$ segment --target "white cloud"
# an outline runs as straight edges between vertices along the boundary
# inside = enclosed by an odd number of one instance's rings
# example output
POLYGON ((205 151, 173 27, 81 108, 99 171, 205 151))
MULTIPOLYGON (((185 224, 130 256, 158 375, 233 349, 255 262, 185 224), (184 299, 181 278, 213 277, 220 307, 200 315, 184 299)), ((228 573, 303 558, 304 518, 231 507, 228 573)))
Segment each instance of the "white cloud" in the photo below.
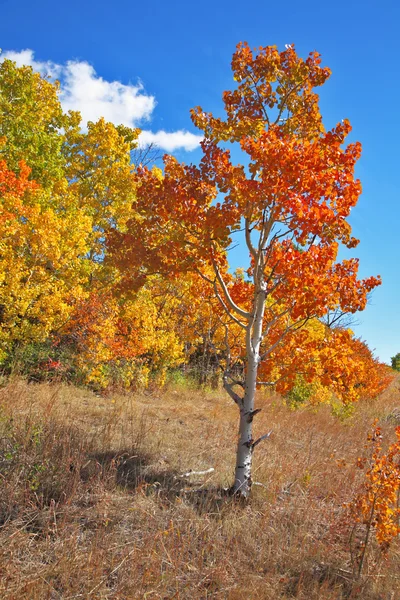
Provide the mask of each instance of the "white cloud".
POLYGON ((119 124, 135 127, 138 122, 149 119, 156 105, 155 97, 145 94, 142 84, 134 85, 125 85, 117 81, 109 82, 98 76, 93 67, 86 62, 75 62, 69 61, 64 68, 61 84, 61 93, 60 98, 65 110, 80 110, 84 121, 95 121, 102 117, 109 121, 119 124))
POLYGON ((40 72, 44 76, 49 76, 52 78, 56 78, 60 76, 62 70, 62 66, 50 61, 36 61, 34 58, 34 52, 30 49, 26 49, 18 52, 12 51, 1 52, 0 61, 6 58, 16 62, 17 66, 20 67, 26 65, 31 66, 36 71, 40 72))
MULTIPOLYGON (((83 124, 89 121, 95 121, 102 117, 116 125, 121 124, 131 127, 139 127, 141 122, 149 121, 156 106, 155 97, 146 93, 142 84, 124 84, 118 81, 108 81, 97 75, 95 69, 85 61, 69 61, 63 65, 47 61, 35 61, 33 50, 27 49, 19 52, 7 51, 1 54, 0 59, 8 58, 16 62, 18 66, 28 65, 43 75, 47 75, 60 81, 60 100, 65 110, 76 110, 81 112, 83 124)), ((183 130, 172 132, 159 131, 155 133, 147 130, 143 130, 140 137, 141 146, 152 143, 169 152, 179 149, 190 151, 198 147, 202 137, 183 130)))
POLYGON ((155 133, 148 131, 142 131, 139 138, 141 146, 146 146, 150 144, 154 144, 159 147, 164 149, 168 152, 172 152, 180 148, 183 148, 188 151, 194 150, 198 147, 202 137, 184 130, 179 130, 175 132, 167 132, 162 130, 155 133))

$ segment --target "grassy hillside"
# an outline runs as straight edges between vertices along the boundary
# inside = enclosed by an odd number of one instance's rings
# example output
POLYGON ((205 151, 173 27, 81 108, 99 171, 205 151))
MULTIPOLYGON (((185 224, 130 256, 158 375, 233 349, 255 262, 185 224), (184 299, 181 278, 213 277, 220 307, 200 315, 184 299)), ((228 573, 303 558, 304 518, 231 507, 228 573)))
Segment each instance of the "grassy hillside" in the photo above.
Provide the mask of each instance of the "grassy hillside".
POLYGON ((221 392, 207 392, 182 386, 145 394, 103 397, 69 386, 30 385, 18 380, 0 389, 0 487, 0 597, 5 600, 29 600, 86 598, 101 599, 263 599, 288 598, 333 600, 347 598, 394 600, 400 597, 400 544, 395 542, 385 560, 372 540, 361 580, 354 580, 348 542, 352 527, 344 504, 355 496, 364 475, 356 466, 357 457, 365 454, 365 441, 374 419, 378 418, 387 441, 394 441, 394 426, 400 423, 400 400, 397 381, 379 400, 358 406, 353 416, 343 421, 331 415, 330 408, 289 410, 277 396, 259 396, 258 405, 264 407, 256 422, 256 435, 272 430, 271 438, 258 446, 255 457, 254 476, 257 482, 251 502, 244 506, 226 495, 223 489, 232 483, 237 421, 236 406, 221 392), (207 470, 213 466, 213 473, 182 476, 190 470, 207 470))

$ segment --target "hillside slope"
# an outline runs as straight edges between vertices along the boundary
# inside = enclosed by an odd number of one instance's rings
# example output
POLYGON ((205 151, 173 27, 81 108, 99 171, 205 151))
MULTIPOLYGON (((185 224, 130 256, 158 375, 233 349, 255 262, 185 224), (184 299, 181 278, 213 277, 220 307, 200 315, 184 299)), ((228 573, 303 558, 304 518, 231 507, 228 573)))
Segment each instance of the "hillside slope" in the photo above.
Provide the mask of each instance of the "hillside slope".
POLYGON ((374 540, 369 547, 362 578, 354 581, 348 540, 353 526, 343 505, 357 493, 364 473, 356 467, 356 458, 365 454, 365 440, 375 418, 379 419, 386 442, 394 441, 394 427, 400 424, 400 401, 398 380, 376 401, 357 406, 353 416, 343 421, 331 415, 329 407, 289 410, 277 396, 259 396, 258 405, 264 408, 257 421, 257 435, 272 430, 270 438, 257 448, 253 475, 257 481, 251 502, 245 506, 231 499, 224 490, 232 483, 237 423, 236 406, 221 392, 210 392, 178 386, 147 394, 101 397, 77 388, 53 385, 30 385, 18 380, 0 389, 0 487, 0 597, 6 600, 31 600, 79 598, 114 599, 243 599, 299 598, 333 600, 345 598, 400 599, 400 544, 393 543, 387 559, 382 558, 374 540), (214 472, 188 475, 188 471, 207 471, 212 467, 214 472))

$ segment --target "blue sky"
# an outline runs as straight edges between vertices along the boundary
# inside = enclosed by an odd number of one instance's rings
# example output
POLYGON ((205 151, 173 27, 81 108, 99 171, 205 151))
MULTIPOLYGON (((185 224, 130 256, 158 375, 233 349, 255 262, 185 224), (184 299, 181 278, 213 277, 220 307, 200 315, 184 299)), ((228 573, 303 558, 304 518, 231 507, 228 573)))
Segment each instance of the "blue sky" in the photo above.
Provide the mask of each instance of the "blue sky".
MULTIPOLYGON (((384 284, 375 292, 367 309, 359 315, 360 324, 354 329, 385 362, 400 350, 399 205, 399 158, 400 120, 398 116, 400 88, 399 50, 400 4, 395 0, 300 1, 272 2, 257 0, 246 2, 220 0, 135 2, 131 0, 54 2, 49 0, 0 0, 0 47, 5 51, 32 50, 28 57, 41 69, 52 70, 65 79, 64 102, 68 108, 83 103, 88 118, 96 115, 96 110, 108 111, 111 119, 126 115, 130 122, 142 127, 148 140, 155 140, 187 162, 199 160, 199 152, 195 150, 197 133, 190 122, 189 109, 196 105, 215 112, 221 111, 221 92, 232 87, 230 60, 236 44, 245 40, 252 46, 294 44, 302 56, 315 49, 322 53, 324 63, 332 69, 333 75, 321 91, 321 104, 326 126, 331 126, 343 118, 349 118, 353 126, 353 138, 362 141, 363 154, 356 172, 363 185, 363 194, 351 217, 354 233, 362 241, 353 254, 360 257, 361 276, 381 274, 384 284)), ((237 250, 234 260, 241 262, 237 250)))

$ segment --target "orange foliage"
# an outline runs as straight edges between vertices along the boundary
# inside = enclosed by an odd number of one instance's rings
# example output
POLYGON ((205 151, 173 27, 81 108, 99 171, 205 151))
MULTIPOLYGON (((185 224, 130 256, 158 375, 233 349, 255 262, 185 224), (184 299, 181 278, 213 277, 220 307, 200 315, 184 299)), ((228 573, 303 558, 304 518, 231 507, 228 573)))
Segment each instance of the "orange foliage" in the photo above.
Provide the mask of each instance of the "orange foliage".
POLYGON ((372 431, 368 437, 368 443, 371 447, 371 459, 359 458, 357 464, 362 470, 368 465, 362 490, 349 506, 351 516, 356 522, 364 525, 366 531, 365 540, 361 543, 360 554, 358 558, 360 574, 362 569, 366 548, 368 544, 370 531, 374 531, 382 551, 386 554, 393 539, 400 535, 400 426, 395 429, 397 441, 391 444, 385 454, 382 450, 382 429, 375 424, 372 431))
MULTIPOLYGON (((376 359, 366 344, 362 340, 355 338, 351 330, 339 328, 332 330, 322 323, 314 321, 302 328, 287 335, 284 344, 279 345, 260 366, 260 374, 264 380, 276 381, 276 390, 285 395, 292 388, 298 375, 302 376, 307 383, 319 382, 333 397, 344 402, 353 402, 370 398, 375 398, 393 381, 393 373, 387 366, 376 359)), ((318 402, 318 398, 314 398, 314 402, 318 402)))
MULTIPOLYGON (((259 48, 254 54, 246 44, 239 44, 231 61, 237 89, 222 94, 227 119, 216 118, 198 107, 192 111, 193 122, 206 134, 202 143, 203 157, 199 166, 184 165, 171 156, 164 156, 164 172, 143 168, 137 175, 136 216, 127 223, 127 232, 112 232, 107 240, 111 259, 122 271, 122 289, 138 289, 151 273, 161 273, 173 279, 186 272, 198 273, 214 286, 215 295, 221 297, 231 315, 241 318, 245 327, 252 327, 258 293, 265 294, 265 307, 261 370, 268 375, 278 368, 281 392, 293 384, 296 374, 305 370, 305 356, 314 366, 307 365, 307 378, 321 377, 326 385, 331 384, 338 397, 349 400, 360 398, 360 390, 369 390, 373 395, 381 388, 380 369, 364 347, 345 331, 330 332, 311 342, 307 330, 300 332, 310 319, 315 321, 331 310, 354 313, 365 308, 368 293, 381 283, 379 276, 358 280, 358 259, 337 262, 339 243, 351 248, 358 245, 347 219, 361 192, 361 184, 354 176, 354 169, 362 148, 358 142, 343 146, 352 128, 346 119, 326 133, 314 88, 324 83, 331 72, 322 66, 319 53, 311 53, 306 60, 299 58, 292 46, 279 53, 275 47, 259 48), (250 259, 249 278, 232 281, 228 271, 228 250, 244 224, 250 259), (233 163, 227 143, 239 143, 248 167, 233 163), (221 278, 236 307, 227 302, 221 278)), ((247 350, 242 339, 243 356, 247 350)))
MULTIPOLYGON (((20 161, 19 166, 20 171, 18 176, 12 171, 7 168, 7 164, 4 160, 0 160, 0 196, 3 197, 7 194, 10 194, 16 200, 24 195, 26 191, 39 189, 38 183, 29 180, 29 176, 32 170, 26 165, 24 161, 20 161)), ((6 219, 8 214, 2 214, 2 219, 6 219)))
MULTIPOLYGON (((239 44, 231 62, 236 88, 223 94, 225 119, 217 118, 198 107, 191 111, 194 124, 204 132, 200 166, 180 164, 173 156, 164 156, 164 169, 133 168, 130 151, 136 146, 138 131, 99 120, 82 133, 79 113, 63 115, 56 88, 26 67, 20 69, 9 61, 3 62, 1 84, 13 116, 0 142, 16 169, 18 156, 27 155, 35 172, 41 174, 41 185, 29 180, 30 168, 21 160, 18 177, 0 160, 1 328, 1 360, 15 342, 40 341, 57 334, 74 343, 80 365, 105 383, 109 365, 134 364, 163 371, 190 359, 200 349, 213 355, 214 365, 243 369, 252 347, 243 339, 254 326, 257 298, 263 295, 264 311, 259 376, 263 381, 276 382, 277 390, 286 393, 301 373, 307 382, 318 380, 345 402, 378 394, 388 379, 365 345, 344 329, 329 331, 319 321, 330 309, 353 313, 365 307, 367 294, 381 283, 379 276, 358 280, 358 259, 337 262, 339 243, 351 248, 357 244, 347 219, 361 192, 361 184, 353 175, 362 148, 358 142, 344 146, 351 127, 346 119, 328 132, 324 128, 315 90, 331 75, 315 51, 303 61, 291 45, 282 52, 271 46, 252 51, 246 43, 239 44), (28 150, 17 136, 11 135, 40 89, 43 111, 22 124, 35 132, 35 144, 28 150), (244 226, 249 258, 248 269, 231 275, 227 252, 244 226), (228 145, 237 144, 244 156, 243 164, 234 164, 228 145), (15 96, 15 80, 23 86, 17 106, 8 101, 15 96), (42 154, 35 148, 47 135, 45 169, 42 154), (54 117, 63 128, 53 129, 54 117)), ((131 370, 125 380, 132 381, 136 375, 131 370)))

